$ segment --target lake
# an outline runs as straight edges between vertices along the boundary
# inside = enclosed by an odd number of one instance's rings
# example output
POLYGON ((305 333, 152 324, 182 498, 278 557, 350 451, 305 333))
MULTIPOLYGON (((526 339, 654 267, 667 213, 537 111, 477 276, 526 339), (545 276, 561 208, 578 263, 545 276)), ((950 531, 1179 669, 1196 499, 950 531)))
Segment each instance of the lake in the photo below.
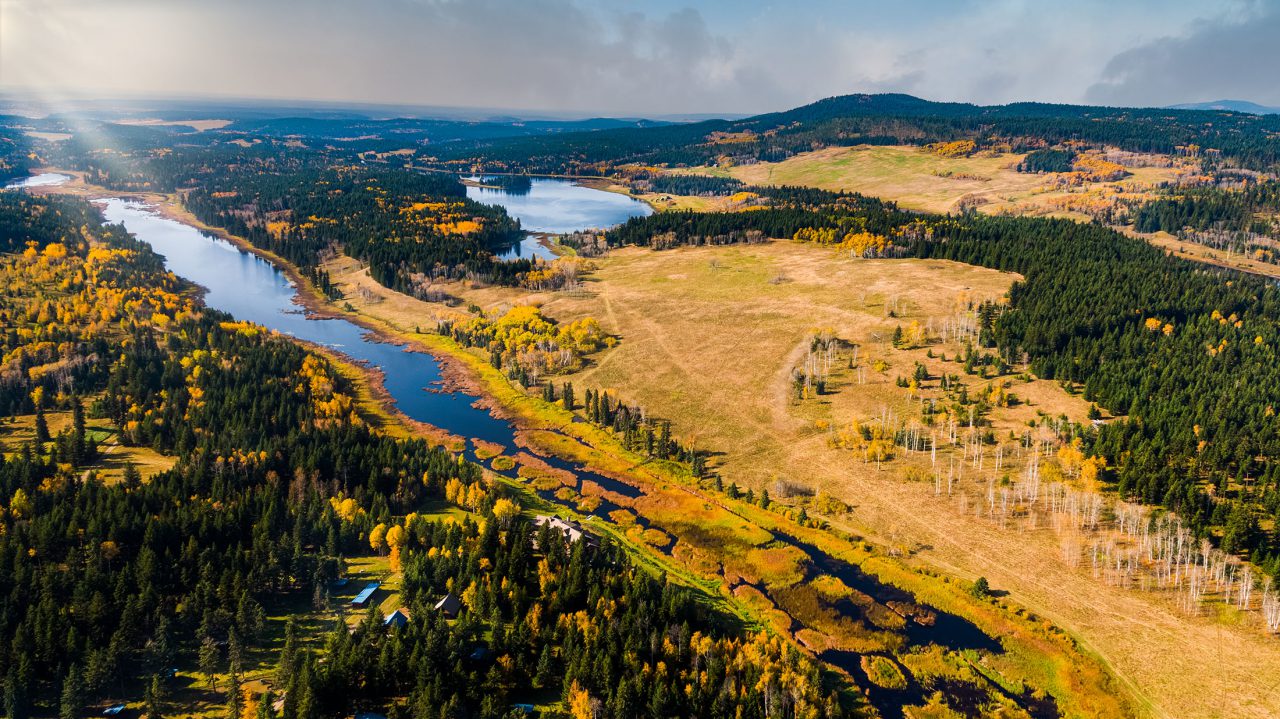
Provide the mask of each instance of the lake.
MULTIPOLYGON (((650 215, 653 211, 647 204, 626 195, 584 187, 568 180, 545 178, 528 178, 528 184, 510 188, 466 186, 467 197, 478 202, 503 206, 509 215, 520 220, 523 230, 538 234, 562 234, 591 229, 609 229, 631 218, 650 215)), ((500 259, 531 258, 554 259, 555 255, 534 236, 529 236, 509 251, 499 255, 500 259)), ((468 180, 480 182, 484 178, 474 177, 468 180)))
POLYGON ((18 189, 42 187, 55 186, 68 181, 71 179, 68 175, 57 173, 42 173, 15 181, 7 185, 5 189, 18 189))

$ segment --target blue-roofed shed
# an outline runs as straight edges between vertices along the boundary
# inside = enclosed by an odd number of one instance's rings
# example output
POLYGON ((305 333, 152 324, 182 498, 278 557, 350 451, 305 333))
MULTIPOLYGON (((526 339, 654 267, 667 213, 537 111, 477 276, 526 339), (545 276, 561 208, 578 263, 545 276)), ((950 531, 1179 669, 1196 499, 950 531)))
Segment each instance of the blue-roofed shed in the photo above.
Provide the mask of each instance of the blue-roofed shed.
POLYGON ((365 607, 374 594, 380 587, 380 582, 375 581, 369 583, 352 599, 351 604, 354 607, 365 607))
POLYGON ((105 716, 118 716, 126 709, 126 705, 122 703, 110 706, 103 710, 102 715, 105 716))

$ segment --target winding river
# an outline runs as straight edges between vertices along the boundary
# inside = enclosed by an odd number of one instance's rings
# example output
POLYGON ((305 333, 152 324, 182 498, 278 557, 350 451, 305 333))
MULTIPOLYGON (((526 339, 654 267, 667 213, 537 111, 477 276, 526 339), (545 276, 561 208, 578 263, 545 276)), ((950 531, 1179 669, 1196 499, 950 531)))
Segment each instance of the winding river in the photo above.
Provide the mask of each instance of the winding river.
MULTIPOLYGON (((297 301, 298 291, 287 275, 271 263, 220 238, 161 215, 146 203, 118 198, 96 200, 108 222, 122 225, 164 257, 166 266, 176 274, 205 288, 205 305, 291 336, 338 351, 356 362, 381 371, 384 386, 399 411, 411 419, 437 427, 456 435, 498 444, 515 451, 515 426, 474 405, 480 397, 457 391, 444 391, 441 366, 433 355, 390 342, 345 319, 311 317, 297 301)), ((552 456, 539 456, 548 464, 626 496, 639 496, 636 488, 552 456)), ((8 185, 15 189, 46 187, 68 181, 68 177, 47 172, 8 185)), ((474 443, 468 441, 467 458, 477 460, 474 443)), ((577 191, 608 193, 575 186, 577 191)), ((602 511, 616 508, 605 502, 602 511)))
MULTIPOLYGON (((284 273, 269 262, 226 241, 160 214, 146 203, 112 197, 97 201, 109 222, 121 224, 164 256, 166 266, 178 275, 204 287, 207 306, 309 342, 333 349, 362 364, 382 371, 384 386, 398 409, 408 417, 458 435, 503 445, 509 452, 515 449, 515 426, 476 406, 478 396, 444 389, 440 364, 433 355, 388 342, 346 319, 310 317, 297 302, 298 290, 284 273)), ((999 644, 966 619, 937 610, 937 623, 930 626, 912 624, 907 633, 910 645, 925 645, 935 642, 951 648, 1000 651, 999 644)), ((780 533, 776 537, 807 552, 818 567, 882 602, 914 600, 912 596, 882 583, 852 565, 822 556, 818 550, 780 533)), ((551 456, 538 456, 550 466, 573 473, 580 483, 585 479, 626 497, 639 497, 639 488, 551 456)), ((901 704, 921 701, 925 695, 915 683, 900 691, 877 690, 870 693, 872 702, 887 717, 902 717, 901 704)), ((563 212, 559 232, 617 223, 631 216, 621 212, 615 200, 607 200, 605 215, 580 210, 573 221, 563 212)), ((851 672, 867 685, 856 654, 829 650, 822 658, 851 672)), ((534 180, 534 186, 563 196, 567 185, 577 191, 603 194, 633 203, 630 198, 552 180, 534 180)), ((43 174, 10 184, 9 188, 45 187, 67 181, 67 175, 43 174)), ((464 456, 478 462, 474 442, 468 442, 464 456)), ((524 222, 535 215, 508 208, 524 222)), ((618 508, 605 500, 597 511, 606 512, 618 508)), ((483 201, 503 199, 500 194, 489 190, 483 201)), ((526 207, 529 194, 521 194, 520 208, 526 207)), ((529 221, 526 228, 549 227, 529 221)), ((514 478, 514 471, 500 473, 514 478)))

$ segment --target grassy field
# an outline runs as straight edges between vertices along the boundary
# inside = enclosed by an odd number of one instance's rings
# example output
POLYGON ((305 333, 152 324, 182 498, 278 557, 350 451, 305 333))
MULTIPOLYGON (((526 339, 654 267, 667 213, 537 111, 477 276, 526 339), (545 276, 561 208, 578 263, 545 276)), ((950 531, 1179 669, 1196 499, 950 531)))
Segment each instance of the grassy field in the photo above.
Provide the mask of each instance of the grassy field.
MULTIPOLYGON (((851 261, 819 248, 775 242, 769 245, 682 249, 663 252, 624 249, 599 260, 585 292, 574 295, 530 294, 512 289, 449 287, 451 293, 489 309, 536 301, 560 321, 592 314, 622 341, 573 379, 578 388, 608 388, 674 422, 676 434, 716 454, 712 463, 726 480, 760 489, 781 478, 829 492, 854 506, 851 515, 833 518, 833 524, 900 550, 910 565, 970 580, 982 575, 1017 602, 1073 632, 1082 646, 1113 667, 1154 716, 1215 717, 1227 712, 1252 717, 1280 711, 1280 700, 1256 681, 1258 665, 1280 669, 1280 645, 1251 628, 1240 629, 1177 613, 1161 597, 1105 585, 1061 560, 1060 539, 1052 531, 1000 526, 973 515, 986 485, 969 467, 954 496, 936 496, 931 478, 907 480, 928 471, 928 456, 909 456, 881 466, 829 445, 827 427, 889 413, 902 418, 918 417, 918 401, 895 383, 919 362, 933 374, 960 374, 972 392, 989 390, 991 382, 963 374, 955 343, 896 350, 888 341, 895 327, 918 323, 936 328, 977 300, 1002 296, 1016 276, 942 261, 851 261), (802 360, 814 331, 824 329, 858 347, 862 378, 850 370, 835 372, 833 393, 796 401, 791 392, 790 371, 802 360)), ((1088 403, 1051 382, 1006 377, 1019 402, 992 415, 996 437, 1021 430, 1042 414, 1084 421, 1088 403)), ((381 299, 358 301, 358 309, 402 329, 433 325, 436 319, 462 311, 374 289, 381 299)), ((770 565, 765 556, 742 554, 743 562, 723 562, 721 571, 753 575, 770 565)), ((351 263, 333 268, 336 281, 348 288, 372 281, 351 263)), ((660 506, 638 506, 641 515, 662 510, 660 506)), ((1011 456, 1007 471, 1016 474, 1021 468, 1011 456)), ((937 395, 927 382, 924 394, 937 395)))
MULTIPOLYGON (((811 186, 823 189, 852 191, 897 202, 905 208, 936 212, 955 211, 961 198, 972 198, 982 203, 981 210, 988 213, 1005 212, 1065 215, 1072 214, 1058 209, 1053 201, 1066 195, 1065 191, 1047 188, 1043 176, 1016 172, 1014 168, 1023 156, 1019 154, 981 154, 970 157, 946 158, 920 148, 907 146, 855 146, 830 148, 799 154, 778 163, 767 162, 724 168, 694 168, 687 172, 734 177, 750 184, 811 186)), ((1148 186, 1172 177, 1174 171, 1166 168, 1135 168, 1122 185, 1134 187, 1148 186)))
POLYGON ((1263 261, 1249 256, 1233 253, 1205 245, 1181 239, 1168 232, 1142 233, 1126 228, 1125 233, 1143 239, 1184 259, 1218 266, 1273 278, 1280 278, 1280 265, 1263 261))
MULTIPOLYGON (((1042 621, 1005 607, 989 607, 971 600, 963 583, 948 583, 927 572, 923 563, 903 564, 903 559, 880 556, 850 535, 805 528, 786 518, 748 504, 711 497, 690 486, 687 475, 621 449, 610 435, 584 422, 571 422, 565 410, 543 403, 511 385, 478 354, 458 348, 450 339, 414 330, 433 326, 438 318, 459 314, 462 310, 423 302, 369 286, 368 274, 349 261, 338 261, 328 267, 358 314, 379 328, 459 359, 478 380, 473 389, 494 397, 494 404, 526 426, 521 439, 598 470, 641 480, 641 496, 632 499, 588 485, 582 488, 583 495, 600 495, 647 521, 651 532, 640 532, 623 522, 599 525, 629 542, 641 554, 689 584, 715 587, 734 613, 817 647, 853 646, 889 652, 900 642, 878 625, 834 625, 811 615, 799 624, 795 612, 804 610, 804 597, 819 581, 802 546, 856 564, 899 587, 926 597, 934 606, 966 616, 1000 637, 1008 651, 996 660, 1000 670, 1055 692, 1072 712, 1090 715, 1119 715, 1125 700, 1118 700, 1094 660, 1083 658, 1078 647, 1042 621), (785 614, 759 587, 779 589, 797 586, 801 594, 785 614), (676 542, 651 544, 656 527, 676 542)), ((887 328, 884 309, 841 310, 846 297, 823 287, 834 282, 825 275, 829 252, 785 244, 737 249, 771 255, 783 262, 797 250, 808 254, 814 296, 790 302, 790 314, 777 317, 778 331, 810 306, 824 302, 834 314, 850 312, 850 321, 887 328)), ((966 294, 980 287, 1000 293, 1014 277, 946 262, 918 268, 924 272, 875 286, 900 313, 908 305, 896 294, 937 274, 966 294)), ((715 282, 685 284, 688 288, 710 288, 717 304, 777 285, 768 260, 758 257, 750 279, 737 288, 717 288, 715 282)), ((474 290, 460 285, 450 290, 493 308, 526 299, 509 289, 474 290)), ((624 285, 607 281, 615 261, 641 274, 649 270, 631 264, 651 257, 680 258, 684 253, 636 253, 605 260, 599 290, 624 285)), ((873 603, 868 610, 891 628, 896 615, 873 603)), ((704 316, 706 323, 741 328, 742 323, 704 316)), ((857 264, 855 271, 879 272, 876 263, 857 264)), ((791 355, 790 340, 781 346, 762 344, 791 355)), ((741 367, 744 381, 760 368, 741 367)), ((561 313, 568 311, 557 300, 547 305, 561 313)), ((568 492, 563 502, 571 506, 578 495, 568 492)), ((763 305, 781 299, 776 296, 756 300, 763 305)), ((801 265, 789 263, 799 277, 801 265)), ((713 269, 725 269, 723 257, 713 269)), ((719 461, 735 459, 727 452, 719 461)))
MULTIPOLYGON (((87 419, 86 424, 86 435, 99 443, 99 456, 95 462, 84 467, 86 472, 94 472, 107 483, 121 480, 126 467, 131 464, 136 467, 144 480, 157 473, 171 468, 176 461, 176 457, 163 455, 147 447, 130 446, 119 442, 119 432, 107 420, 87 419)), ((35 415, 19 415, 7 423, 0 423, 0 445, 6 455, 10 455, 35 438, 35 415)), ((46 412, 46 420, 52 437, 72 425, 72 412, 46 412)))

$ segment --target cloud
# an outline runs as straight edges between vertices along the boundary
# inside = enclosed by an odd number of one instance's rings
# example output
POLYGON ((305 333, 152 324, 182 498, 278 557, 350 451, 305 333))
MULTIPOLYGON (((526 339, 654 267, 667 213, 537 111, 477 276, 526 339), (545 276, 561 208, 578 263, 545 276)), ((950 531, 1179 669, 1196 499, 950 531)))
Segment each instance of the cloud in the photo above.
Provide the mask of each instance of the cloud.
POLYGON ((1257 3, 1241 16, 1200 22, 1184 35, 1161 38, 1118 54, 1107 63, 1098 82, 1087 90, 1086 99, 1099 104, 1157 106, 1224 99, 1245 99, 1265 104, 1280 105, 1280 85, 1275 74, 1280 65, 1280 8, 1274 3, 1257 3))
MULTIPOLYGON (((932 99, 995 103, 1029 99, 1077 103, 1092 86, 1136 101, 1125 78, 1157 74, 1158 60, 1140 60, 1163 37, 1178 37, 1204 6, 1196 0, 1083 0, 1054 4, 1031 0, 909 0, 915 12, 890 11, 874 0, 820 0, 788 4, 757 0, 237 0, 0 0, 0 85, 34 89, 50 96, 71 87, 99 96, 127 94, 213 95, 502 108, 625 115, 697 112, 761 112, 787 108, 827 96, 855 92, 906 92, 932 99)), ((1240 67, 1276 67, 1274 49, 1269 62, 1240 67)), ((1252 0, 1225 0, 1230 8, 1252 0)))
POLYGON ((777 97, 777 87, 738 59, 729 40, 712 32, 699 10, 682 8, 658 15, 590 9, 569 0, 373 0, 358 3, 333 0, 227 0, 217 3, 137 0, 97 4, 76 0, 0 0, 7 30, 0 42, 0 82, 21 86, 88 85, 104 92, 137 91, 177 92, 540 109, 571 109, 642 113, 678 112, 693 108, 731 109, 759 105, 759 97, 777 97))

